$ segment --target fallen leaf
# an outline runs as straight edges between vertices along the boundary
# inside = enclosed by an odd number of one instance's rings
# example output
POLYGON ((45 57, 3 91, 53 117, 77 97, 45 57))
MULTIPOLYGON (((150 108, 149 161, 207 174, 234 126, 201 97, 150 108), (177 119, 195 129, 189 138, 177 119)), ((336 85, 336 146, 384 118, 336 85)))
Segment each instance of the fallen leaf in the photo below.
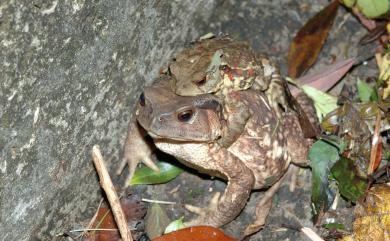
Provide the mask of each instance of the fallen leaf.
POLYGON ((332 229, 345 230, 345 226, 343 224, 337 223, 329 223, 322 226, 327 229, 332 229))
MULTIPOLYGON (((317 74, 306 75, 297 79, 298 84, 305 84, 315 88, 324 92, 328 91, 332 87, 341 80, 344 75, 351 69, 356 60, 355 58, 350 58, 350 59, 339 61, 323 69, 317 74)), ((295 87, 292 91, 293 95, 296 94, 297 89, 295 87)))
POLYGON ((173 179, 182 173, 183 171, 182 169, 167 162, 163 162, 161 161, 156 163, 160 170, 160 172, 156 172, 149 168, 145 166, 138 168, 135 172, 133 177, 130 182, 131 185, 144 184, 154 184, 165 183, 173 179))
POLYGON ((341 156, 340 160, 335 163, 331 169, 333 177, 337 180, 340 193, 345 198, 349 201, 355 202, 363 195, 365 190, 367 186, 367 181, 356 174, 357 170, 354 165, 354 161, 348 158, 342 157, 341 156))
POLYGON ((386 13, 389 9, 389 1, 387 0, 357 0, 357 2, 356 4, 359 9, 366 17, 371 18, 375 18, 380 16, 386 13))
POLYGON ((384 56, 378 54, 376 57, 380 73, 379 76, 379 80, 384 82, 385 83, 385 87, 383 93, 383 97, 381 98, 386 99, 389 95, 390 97, 390 54, 388 53, 387 53, 383 55, 384 56))
POLYGON ((194 226, 196 227, 191 227, 183 229, 169 233, 157 238, 156 238, 151 241, 238 241, 226 235, 220 230, 216 228, 207 226, 194 226))
POLYGON ((303 93, 297 92, 297 93, 294 98, 288 86, 288 85, 287 81, 283 81, 283 84, 288 102, 292 108, 298 115, 298 120, 303 133, 304 138, 313 138, 317 137, 320 131, 319 128, 318 128, 311 123, 306 113, 298 102, 299 99, 303 97, 303 102, 307 98, 306 94, 305 96, 299 95, 303 93))
POLYGON ((360 45, 364 45, 374 41, 380 38, 386 31, 386 23, 384 22, 379 22, 375 28, 369 31, 369 33, 368 33, 359 40, 360 45))
MULTIPOLYGON (((381 113, 381 109, 385 110, 388 105, 381 107, 375 102, 369 101, 371 102, 360 103, 356 103, 352 104, 348 102, 329 113, 324 117, 321 123, 321 127, 326 131, 334 134, 344 136, 342 135, 347 134, 342 131, 351 132, 351 136, 356 136, 357 131, 366 130, 366 127, 361 127, 364 125, 369 125, 371 126, 371 122, 375 120, 378 113, 381 113), (350 109, 354 108, 356 111, 350 109), (342 130, 341 132, 338 130, 342 130)), ((369 135, 371 134, 369 132, 365 132, 360 136, 369 135)), ((385 104, 385 101, 380 104, 385 104)))
MULTIPOLYGON (((377 114, 381 112, 377 102, 367 102, 365 103, 361 103, 355 104, 359 112, 360 117, 364 120, 375 120, 377 116, 377 114)), ((383 109, 385 109, 384 107, 383 109)))
POLYGON ((377 114, 375 127, 373 136, 372 141, 372 143, 370 155, 370 163, 368 167, 368 175, 371 175, 378 167, 382 159, 382 138, 380 134, 381 118, 381 114, 379 111, 377 114))
MULTIPOLYGON (((98 230, 88 233, 88 237, 85 241, 112 241, 121 240, 120 237, 119 231, 117 230, 117 226, 111 211, 110 209, 104 207, 100 207, 97 214, 94 222, 90 228, 93 229, 114 229, 110 231, 98 230)), ((144 217, 146 213, 146 209, 144 205, 137 200, 135 198, 132 194, 130 197, 120 199, 122 209, 128 222, 135 221, 139 220, 144 217)))
POLYGON ((317 89, 307 85, 302 85, 302 90, 312 99, 313 99, 317 114, 317 115, 320 121, 323 117, 337 108, 337 98, 332 96, 317 89))
POLYGON ((173 221, 167 226, 164 232, 164 234, 165 234, 175 231, 185 228, 186 228, 186 227, 183 222, 184 217, 180 217, 182 218, 173 221))
MULTIPOLYGON (((339 125, 335 134, 343 138, 343 140, 346 144, 347 148, 345 155, 353 160, 355 166, 356 166, 358 175, 365 178, 367 175, 368 166, 370 158, 371 140, 371 133, 370 129, 371 124, 361 116, 360 106, 357 104, 353 104, 347 101, 344 105, 340 106, 337 116, 338 116, 339 125)), ((369 116, 369 108, 367 108, 366 116, 369 116)), ((370 109, 374 111, 374 108, 370 109)), ((365 102, 368 104, 369 102, 365 102)))
POLYGON ((377 100, 377 95, 375 89, 371 86, 358 78, 357 83, 357 87, 359 95, 361 102, 367 102, 371 100, 377 100))
POLYGON ((344 5, 350 8, 355 5, 356 0, 344 0, 342 1, 344 5))
POLYGON ((376 25, 376 22, 373 20, 369 19, 360 12, 357 7, 353 7, 352 10, 353 14, 357 17, 363 26, 367 28, 367 29, 371 31, 371 30, 375 29, 376 25))
POLYGON ((341 123, 340 124, 341 115, 343 114, 341 108, 338 108, 324 116, 320 124, 323 130, 332 134, 334 134, 338 133, 341 123))
POLYGON ((326 7, 309 20, 298 32, 290 46, 288 56, 288 75, 293 78, 297 78, 298 77, 314 64, 324 44, 334 20, 336 15, 339 4, 338 0, 334 0, 326 7))
POLYGON ((329 187, 328 176, 330 172, 330 168, 339 158, 338 149, 332 145, 322 140, 319 140, 313 144, 309 152, 308 156, 310 161, 310 165, 312 169, 312 195, 311 199, 315 209, 315 216, 316 216, 323 211, 326 211, 330 206, 335 196, 335 191, 329 187))
POLYGON ((170 220, 165 212, 158 203, 153 203, 153 204, 149 210, 146 219, 146 225, 145 229, 150 239, 151 238, 152 239, 161 235, 170 222, 170 220))
POLYGON ((353 226, 353 234, 338 240, 341 241, 366 241, 368 240, 373 241, 382 240, 386 241, 390 240, 390 187, 389 183, 385 184, 372 187, 369 191, 365 199, 366 200, 364 204, 358 203, 355 209, 355 220, 353 226))

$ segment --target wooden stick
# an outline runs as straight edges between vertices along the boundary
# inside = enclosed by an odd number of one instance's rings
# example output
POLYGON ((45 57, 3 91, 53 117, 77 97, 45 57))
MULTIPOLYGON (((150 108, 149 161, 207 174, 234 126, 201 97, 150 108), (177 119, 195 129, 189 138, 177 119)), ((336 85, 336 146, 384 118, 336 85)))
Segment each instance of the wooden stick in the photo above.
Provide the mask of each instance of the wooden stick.
POLYGON ((100 184, 105 192, 112 210, 113 215, 121 235, 123 241, 133 241, 130 230, 128 228, 126 219, 121 207, 118 196, 112 183, 111 179, 105 166, 104 161, 98 146, 94 145, 92 151, 92 156, 94 163, 96 169, 100 180, 100 184))

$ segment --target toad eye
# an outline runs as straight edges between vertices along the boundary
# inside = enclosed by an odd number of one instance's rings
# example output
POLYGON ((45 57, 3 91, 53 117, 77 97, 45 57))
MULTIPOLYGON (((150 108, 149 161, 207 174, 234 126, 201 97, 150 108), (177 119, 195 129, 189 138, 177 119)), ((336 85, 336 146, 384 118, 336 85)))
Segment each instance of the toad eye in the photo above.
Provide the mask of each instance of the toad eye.
POLYGON ((193 116, 193 111, 191 110, 187 110, 183 111, 177 114, 179 115, 177 116, 179 121, 182 122, 186 122, 190 121, 193 116))
POLYGON ((200 86, 205 84, 206 82, 206 77, 205 75, 202 79, 196 82, 196 85, 200 86))
POLYGON ((139 102, 141 106, 145 106, 145 97, 143 92, 140 96, 139 101, 139 102))

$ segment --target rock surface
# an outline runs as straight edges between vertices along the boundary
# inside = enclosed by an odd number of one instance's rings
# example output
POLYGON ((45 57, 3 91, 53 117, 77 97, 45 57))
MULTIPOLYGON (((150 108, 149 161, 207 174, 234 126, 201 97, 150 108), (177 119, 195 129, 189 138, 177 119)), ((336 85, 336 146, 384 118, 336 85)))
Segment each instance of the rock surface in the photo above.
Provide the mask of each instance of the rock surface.
POLYGON ((0 100, 1 104, 0 113, 0 226, 1 240, 55 240, 55 235, 81 224, 82 217, 93 213, 101 196, 100 189, 90 155, 92 145, 99 144, 112 171, 117 166, 131 113, 131 109, 142 87, 149 83, 175 51, 185 43, 201 35, 202 25, 210 17, 216 1, 137 1, 133 0, 99 1, 72 0, 68 1, 19 1, 7 0, 0 3, 0 69, 1 77, 0 100))

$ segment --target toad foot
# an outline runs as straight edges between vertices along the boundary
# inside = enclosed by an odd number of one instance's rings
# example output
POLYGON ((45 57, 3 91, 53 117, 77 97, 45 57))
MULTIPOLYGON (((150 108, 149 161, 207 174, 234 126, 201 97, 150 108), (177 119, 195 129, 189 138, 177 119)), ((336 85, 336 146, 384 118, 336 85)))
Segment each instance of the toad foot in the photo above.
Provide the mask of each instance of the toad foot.
POLYGON ((288 174, 287 173, 292 170, 291 169, 291 165, 288 172, 287 172, 275 183, 266 191, 263 197, 260 201, 256 206, 256 210, 255 211, 256 215, 256 219, 255 222, 247 226, 243 233, 242 238, 249 236, 261 230, 265 224, 266 218, 268 215, 272 207, 272 199, 275 194, 276 193, 288 174))
POLYGON ((191 212, 195 213, 199 215, 198 217, 184 224, 188 227, 190 226, 203 225, 209 225, 214 226, 213 224, 209 223, 207 223, 208 217, 213 214, 212 213, 217 211, 218 202, 221 195, 221 192, 216 192, 210 201, 208 207, 206 208, 202 208, 187 204, 186 203, 185 208, 191 212))
POLYGON ((122 161, 116 172, 117 175, 120 175, 127 163, 129 169, 129 173, 126 182, 125 186, 128 186, 135 172, 137 165, 141 162, 156 172, 160 171, 158 167, 154 162, 151 157, 154 147, 149 143, 144 138, 146 134, 144 130, 136 123, 131 123, 128 130, 127 140, 126 140, 124 152, 122 161))

